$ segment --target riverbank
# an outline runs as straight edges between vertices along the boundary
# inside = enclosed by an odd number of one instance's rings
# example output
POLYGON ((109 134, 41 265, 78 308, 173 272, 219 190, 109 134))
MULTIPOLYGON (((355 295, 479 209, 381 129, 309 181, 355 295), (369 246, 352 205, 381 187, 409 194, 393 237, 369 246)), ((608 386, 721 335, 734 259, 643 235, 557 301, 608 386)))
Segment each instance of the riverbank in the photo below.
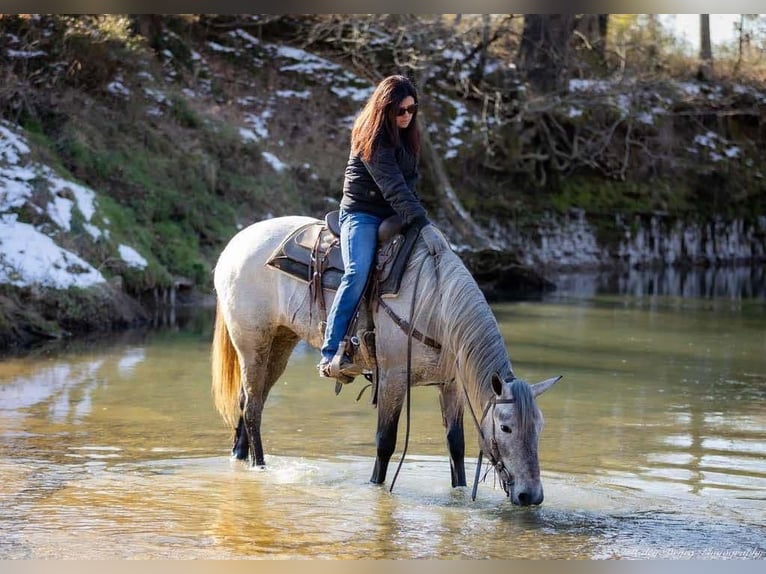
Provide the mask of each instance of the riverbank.
POLYGON ((419 86, 423 140, 419 192, 433 221, 447 233, 488 299, 535 296, 555 288, 555 270, 709 267, 766 263, 766 169, 762 152, 766 136, 766 89, 756 75, 698 80, 687 73, 657 74, 654 60, 649 74, 640 65, 583 69, 556 93, 536 93, 519 68, 509 66, 518 50, 513 18, 483 22, 505 28, 484 51, 479 67, 471 15, 453 23, 443 17, 411 16, 396 22, 411 33, 391 38, 385 14, 333 19, 330 15, 278 16, 240 15, 1 15, 0 40, 7 57, 0 62, 7 86, 0 98, 0 345, 26 344, 28 340, 141 324, 154 305, 142 301, 171 298, 183 292, 211 293, 212 268, 225 243, 241 228, 259 220, 290 213, 320 217, 338 206, 351 122, 378 78, 415 53, 429 66, 408 68, 419 86), (374 39, 361 62, 337 46, 323 26, 332 24, 342 34, 366 30, 374 39), (429 41, 408 44, 423 31, 429 41))

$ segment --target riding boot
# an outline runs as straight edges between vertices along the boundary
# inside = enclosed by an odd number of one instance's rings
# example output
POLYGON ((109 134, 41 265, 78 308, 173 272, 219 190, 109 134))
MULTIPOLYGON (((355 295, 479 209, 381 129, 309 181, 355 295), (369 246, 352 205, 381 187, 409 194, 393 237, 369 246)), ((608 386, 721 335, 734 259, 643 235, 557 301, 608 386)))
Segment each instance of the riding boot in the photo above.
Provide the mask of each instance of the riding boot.
POLYGON ((354 362, 355 357, 354 346, 350 343, 348 339, 344 339, 335 355, 330 363, 330 371, 332 375, 338 378, 344 377, 349 380, 341 381, 345 383, 353 381, 354 377, 362 373, 362 367, 354 362))

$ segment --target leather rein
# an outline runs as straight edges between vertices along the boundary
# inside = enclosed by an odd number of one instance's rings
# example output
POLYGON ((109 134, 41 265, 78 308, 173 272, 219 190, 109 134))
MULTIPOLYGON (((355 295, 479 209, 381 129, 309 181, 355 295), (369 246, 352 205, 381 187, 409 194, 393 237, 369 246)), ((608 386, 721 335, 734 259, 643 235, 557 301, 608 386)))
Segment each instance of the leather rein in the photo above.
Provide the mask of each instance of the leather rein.
MULTIPOLYGON (((424 260, 416 276, 410 311, 410 321, 400 317, 396 313, 382 298, 378 296, 376 302, 396 325, 408 335, 407 362, 407 427, 405 437, 405 444, 401 458, 388 492, 393 490, 394 485, 405 456, 409 440, 410 423, 411 379, 411 347, 413 338, 437 350, 441 350, 442 346, 438 341, 416 329, 413 322, 414 318, 414 305, 421 271, 424 260)), ((495 436, 495 423, 494 416, 492 416, 492 436, 490 436, 488 457, 491 465, 500 477, 504 491, 509 495, 509 486, 512 476, 500 459, 499 450, 495 436), (507 476, 507 480, 502 478, 507 476)), ((484 408, 481 420, 477 419, 464 385, 462 386, 468 406, 483 445, 487 444, 481 426, 490 410, 494 411, 495 406, 499 404, 514 404, 515 398, 504 399, 493 396, 484 408)), ((472 501, 475 501, 484 450, 480 449, 478 457, 471 497, 472 501)))
MULTIPOLYGON (((492 435, 489 441, 489 449, 488 453, 489 462, 501 479, 502 486, 507 495, 510 495, 509 488, 509 484, 512 480, 512 476, 509 470, 506 469, 500 458, 499 448, 495 436, 496 435, 494 413, 495 406, 499 404, 512 404, 516 402, 514 398, 504 399, 493 396, 484 408, 482 415, 481 420, 477 419, 464 385, 463 388, 465 397, 471 414, 481 441, 481 445, 486 445, 487 441, 482 430, 482 423, 491 410, 492 412, 492 435), (503 478, 504 474, 507 480, 503 478)), ((475 501, 481 467, 483 454, 483 450, 480 449, 477 461, 477 465, 472 490, 471 499, 475 501)))

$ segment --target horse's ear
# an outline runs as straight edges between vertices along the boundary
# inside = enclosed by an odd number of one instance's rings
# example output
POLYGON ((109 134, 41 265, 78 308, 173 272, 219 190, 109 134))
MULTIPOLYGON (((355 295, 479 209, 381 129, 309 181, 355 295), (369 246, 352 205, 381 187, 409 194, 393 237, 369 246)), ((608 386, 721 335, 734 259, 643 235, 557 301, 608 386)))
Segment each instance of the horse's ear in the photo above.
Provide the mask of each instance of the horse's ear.
POLYGON ((550 378, 538 383, 531 386, 532 393, 535 398, 553 386, 557 382, 563 377, 561 375, 556 377, 550 378))
POLYGON ((491 380, 492 387, 496 395, 500 396, 502 393, 503 381, 498 373, 493 373, 491 380))

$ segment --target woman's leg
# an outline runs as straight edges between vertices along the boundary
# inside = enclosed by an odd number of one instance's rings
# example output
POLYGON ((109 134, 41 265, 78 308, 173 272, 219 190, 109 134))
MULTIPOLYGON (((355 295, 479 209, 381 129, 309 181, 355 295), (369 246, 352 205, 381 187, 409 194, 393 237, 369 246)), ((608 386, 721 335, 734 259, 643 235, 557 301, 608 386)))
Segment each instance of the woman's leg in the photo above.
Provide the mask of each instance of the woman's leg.
POLYGON ((325 337, 321 351, 323 361, 332 359, 345 335, 364 290, 369 273, 373 265, 377 242, 377 233, 381 219, 373 215, 356 212, 349 213, 341 210, 340 218, 341 230, 341 247, 344 264, 344 273, 328 314, 325 337))

